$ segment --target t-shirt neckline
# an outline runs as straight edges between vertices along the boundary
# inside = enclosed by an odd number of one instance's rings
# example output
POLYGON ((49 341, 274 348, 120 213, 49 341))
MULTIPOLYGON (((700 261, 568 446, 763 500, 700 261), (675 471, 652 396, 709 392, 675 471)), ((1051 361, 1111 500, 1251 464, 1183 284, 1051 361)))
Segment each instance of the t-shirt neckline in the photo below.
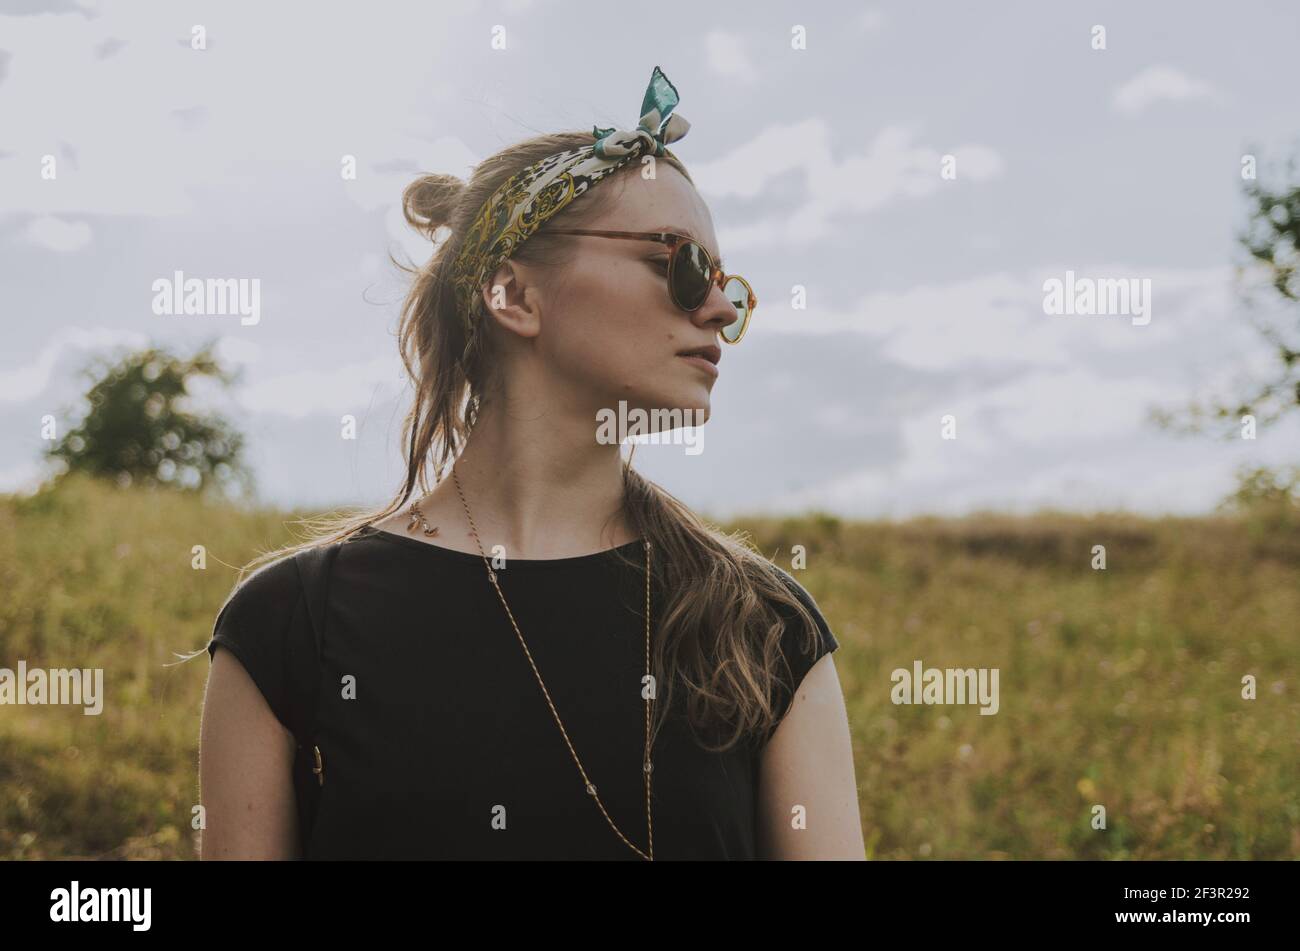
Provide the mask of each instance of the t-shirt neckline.
MULTIPOLYGON (((422 550, 430 557, 440 558, 445 561, 469 564, 483 564, 483 556, 476 552, 464 552, 401 535, 370 525, 362 529, 357 535, 370 535, 401 546, 422 550)), ((541 568, 556 568, 573 567, 613 560, 617 553, 622 552, 630 554, 633 550, 644 545, 644 539, 637 539, 622 545, 583 555, 549 559, 534 559, 508 558, 508 564, 512 567, 541 568)))

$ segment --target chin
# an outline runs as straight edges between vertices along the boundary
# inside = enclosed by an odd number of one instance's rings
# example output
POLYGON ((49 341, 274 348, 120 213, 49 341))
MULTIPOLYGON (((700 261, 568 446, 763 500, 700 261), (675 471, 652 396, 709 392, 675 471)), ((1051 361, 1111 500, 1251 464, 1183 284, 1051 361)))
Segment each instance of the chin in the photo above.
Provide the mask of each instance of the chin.
POLYGON ((708 386, 697 386, 676 392, 667 398, 659 401, 651 401, 648 405, 658 407, 664 411, 673 413, 672 419, 675 423, 680 419, 682 425, 694 426, 701 425, 707 421, 711 413, 711 400, 708 386))
POLYGON ((635 414, 642 419, 650 432, 700 426, 707 422, 711 413, 711 402, 708 386, 698 384, 693 386, 677 386, 669 390, 624 397, 628 415, 635 414))

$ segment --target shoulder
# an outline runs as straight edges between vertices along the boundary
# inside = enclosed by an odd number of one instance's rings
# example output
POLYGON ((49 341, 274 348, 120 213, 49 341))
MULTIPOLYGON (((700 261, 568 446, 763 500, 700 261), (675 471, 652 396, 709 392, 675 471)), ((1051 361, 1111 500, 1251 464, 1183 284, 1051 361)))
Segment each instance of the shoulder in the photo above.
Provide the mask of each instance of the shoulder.
MULTIPOLYGON (((817 634, 830 650, 834 650, 838 645, 830 629, 830 625, 815 599, 795 577, 777 565, 773 565, 776 574, 793 596, 810 614, 817 629, 817 634)), ((799 614, 789 606, 778 605, 778 611, 789 624, 797 620, 799 614)))
POLYGON ((813 597, 795 577, 780 566, 773 564, 772 566, 778 577, 803 605, 811 610, 819 610, 813 597))
POLYGON ((223 615, 244 616, 256 615, 261 618, 286 618, 299 602, 306 600, 315 614, 326 590, 336 556, 351 539, 341 542, 321 543, 292 552, 256 569, 243 579, 227 597, 218 616, 219 626, 223 615))
POLYGON ((298 552, 280 558, 256 569, 240 581, 227 597, 218 614, 218 618, 228 614, 238 615, 250 612, 263 612, 287 603, 292 606, 301 594, 301 583, 298 566, 298 558, 304 553, 298 552))
POLYGON ((808 590, 789 573, 777 566, 772 565, 778 577, 798 603, 802 605, 813 622, 811 626, 792 605, 778 601, 772 605, 783 623, 779 639, 780 657, 775 674, 774 719, 764 738, 769 739, 779 723, 790 709, 795 695, 811 669, 826 655, 838 649, 839 643, 822 611, 808 590))
POLYGON ((288 554, 254 570, 239 582, 218 611, 207 650, 214 661, 218 646, 230 651, 245 669, 281 723, 297 736, 310 716, 310 691, 315 681, 318 649, 315 617, 319 617, 328 563, 337 546, 320 544, 288 554))
POLYGON ((226 647, 249 668, 268 667, 282 655, 290 629, 302 604, 302 590, 297 561, 300 553, 295 553, 258 568, 238 583, 217 612, 208 646, 208 653, 214 657, 217 645, 226 647))

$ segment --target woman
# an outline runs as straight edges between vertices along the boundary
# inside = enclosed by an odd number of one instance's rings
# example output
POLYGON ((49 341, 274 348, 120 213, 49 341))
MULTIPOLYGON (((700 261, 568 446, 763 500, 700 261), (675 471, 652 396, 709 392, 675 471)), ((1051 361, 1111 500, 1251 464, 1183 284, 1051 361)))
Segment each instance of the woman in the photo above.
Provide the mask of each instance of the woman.
POLYGON ((201 739, 204 858, 512 858, 553 859, 862 858, 864 851, 846 711, 831 656, 838 643, 806 590, 737 537, 723 536, 622 461, 618 439, 601 438, 596 420, 619 409, 708 411, 723 342, 739 342, 755 302, 747 283, 723 273, 710 215, 680 161, 664 147, 690 127, 673 109, 677 92, 656 67, 636 129, 544 135, 485 159, 467 185, 448 175, 425 176, 403 194, 406 219, 442 243, 416 277, 403 310, 399 343, 417 395, 405 426, 408 478, 391 504, 283 553, 236 588, 217 618, 201 739), (428 465, 440 476, 428 491, 428 465))

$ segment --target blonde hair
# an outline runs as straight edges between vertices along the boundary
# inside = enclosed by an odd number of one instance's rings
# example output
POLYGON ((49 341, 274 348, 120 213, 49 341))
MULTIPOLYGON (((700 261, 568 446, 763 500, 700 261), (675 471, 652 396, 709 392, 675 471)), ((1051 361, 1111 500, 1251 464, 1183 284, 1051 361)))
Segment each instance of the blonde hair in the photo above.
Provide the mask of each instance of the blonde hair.
MULTIPOLYGON (((652 543, 653 619, 652 667, 657 683, 655 735, 669 713, 675 690, 685 690, 686 719, 700 744, 722 752, 748 736, 765 735, 775 726, 784 625, 793 617, 804 624, 810 651, 816 639, 815 619, 795 594, 790 579, 753 547, 746 532, 725 533, 701 520, 685 504, 624 463, 624 513, 631 527, 652 543), (721 738, 713 746, 701 733, 721 738)), ((458 313, 451 271, 465 233, 484 202, 506 179, 539 159, 595 141, 589 131, 537 135, 482 160, 467 183, 445 173, 426 175, 408 185, 403 194, 403 213, 409 224, 441 243, 423 267, 403 268, 415 276, 403 306, 398 337, 403 363, 416 393, 402 429, 408 469, 402 486, 387 505, 376 511, 305 519, 312 538, 262 555, 245 565, 245 572, 311 547, 338 542, 401 510, 418 490, 417 499, 428 492, 430 468, 441 482, 473 426, 484 397, 500 383, 493 333, 467 331, 458 313)), ((570 227, 593 219, 619 197, 613 179, 623 179, 635 163, 609 177, 555 217, 570 227)), ((512 259, 562 270, 572 249, 541 232, 530 237, 512 254, 512 259)), ((480 294, 472 324, 480 328, 486 319, 480 294)), ((686 168, 672 155, 662 157, 690 181, 686 168)))

